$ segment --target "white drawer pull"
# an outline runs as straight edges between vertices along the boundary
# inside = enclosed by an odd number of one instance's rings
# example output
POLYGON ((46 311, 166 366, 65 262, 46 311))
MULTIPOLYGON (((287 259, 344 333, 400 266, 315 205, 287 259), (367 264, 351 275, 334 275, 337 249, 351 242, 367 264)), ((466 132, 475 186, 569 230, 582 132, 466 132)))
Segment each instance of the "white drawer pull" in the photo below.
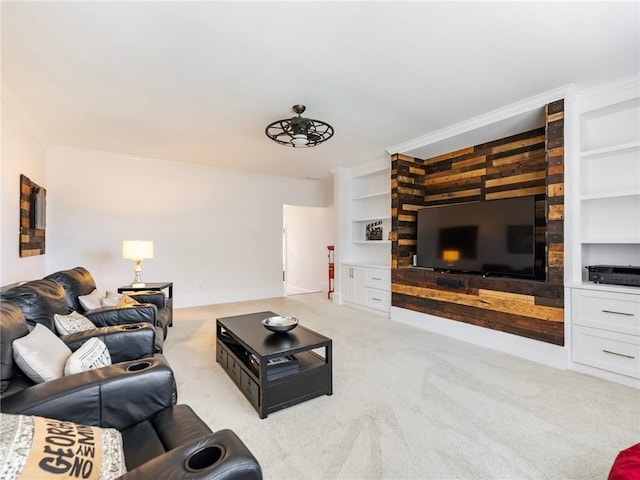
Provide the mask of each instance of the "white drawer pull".
POLYGON ((629 316, 634 316, 634 314, 632 313, 621 312, 608 310, 603 309, 602 312, 607 313, 620 315, 629 316))
POLYGON ((381 299, 373 297, 372 296, 372 300, 377 301, 381 301, 381 299))
POLYGON ((372 277, 372 280, 381 280, 381 278, 376 277, 372 277))
POLYGON ((631 359, 635 359, 635 356, 633 356, 616 352, 611 351, 603 349, 602 351, 605 353, 611 354, 627 358, 631 359))

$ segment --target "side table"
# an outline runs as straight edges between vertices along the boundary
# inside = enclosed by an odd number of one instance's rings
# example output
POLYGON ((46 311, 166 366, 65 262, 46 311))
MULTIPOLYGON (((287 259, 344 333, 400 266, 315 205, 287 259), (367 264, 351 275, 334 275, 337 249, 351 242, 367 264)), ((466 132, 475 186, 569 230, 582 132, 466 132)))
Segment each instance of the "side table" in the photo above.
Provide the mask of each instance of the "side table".
MULTIPOLYGON (((129 285, 122 286, 117 289, 118 293, 130 292, 145 291, 160 291, 167 290, 167 303, 172 310, 173 286, 173 282, 147 282, 144 287, 136 287, 129 285)), ((172 317, 169 325, 172 326, 172 317)))
POLYGON ((144 287, 134 287, 130 285, 118 287, 117 292, 120 293, 131 291, 143 291, 147 290, 154 291, 161 291, 168 288, 168 298, 172 300, 173 292, 173 282, 147 282, 144 287))

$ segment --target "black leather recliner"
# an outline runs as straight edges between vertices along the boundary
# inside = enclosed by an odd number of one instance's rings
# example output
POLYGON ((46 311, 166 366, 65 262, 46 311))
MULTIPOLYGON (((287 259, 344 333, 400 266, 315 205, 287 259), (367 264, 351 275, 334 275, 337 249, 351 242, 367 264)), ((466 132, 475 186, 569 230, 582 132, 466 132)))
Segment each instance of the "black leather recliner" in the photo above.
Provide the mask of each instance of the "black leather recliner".
POLYGON ((111 357, 112 365, 36 384, 14 363, 13 341, 28 334, 29 329, 21 309, 12 303, 4 301, 0 304, 0 409, 9 413, 36 414, 31 409, 40 409, 47 405, 54 409, 47 413, 57 413, 55 409, 72 410, 82 417, 93 418, 101 413, 92 411, 85 403, 85 396, 98 394, 103 402, 113 402, 113 406, 101 405, 101 408, 117 408, 119 403, 118 390, 127 385, 131 387, 144 369, 145 387, 154 398, 163 396, 165 404, 174 405, 178 396, 172 370, 163 356, 154 354, 154 329, 146 323, 101 328, 59 337, 74 351, 90 338, 96 336, 105 342, 111 357))
MULTIPOLYGON (((155 330, 155 352, 161 352, 164 340, 163 328, 157 323, 157 308, 152 304, 145 304, 117 307, 103 307, 86 313, 80 304, 74 292, 83 291, 70 286, 66 291, 64 285, 53 278, 45 278, 28 282, 5 289, 0 295, 0 301, 13 303, 21 309, 29 327, 33 328, 36 323, 40 323, 55 332, 54 314, 66 314, 76 311, 80 312, 98 327, 120 325, 144 322, 150 324, 155 330)), ((60 280, 64 281, 64 277, 60 275, 60 280)), ((86 287, 87 283, 80 283, 86 287)))
MULTIPOLYGON (((1 302, 0 310, 0 410, 5 413, 34 415, 87 425, 114 428, 121 432, 128 473, 122 479, 262 479, 260 465, 239 438, 231 430, 222 430, 214 433, 187 405, 176 405, 176 388, 173 373, 162 355, 117 363, 109 366, 48 381, 35 385, 22 373, 13 360, 12 341, 29 333, 21 308, 7 302, 1 302)), ((111 358, 115 361, 123 360, 124 352, 135 350, 139 356, 153 350, 153 342, 147 332, 153 333, 152 329, 144 325, 138 331, 128 332, 122 327, 110 327, 111 334, 105 334, 110 350, 113 345, 123 344, 111 358), (147 346, 138 349, 138 344, 147 346)))
MULTIPOLYGON (((74 267, 76 268, 55 272, 43 278, 51 279, 61 284, 65 291, 68 305, 70 310, 74 310, 86 315, 87 314, 78 299, 79 296, 87 295, 97 288, 94 278, 88 270, 82 267, 74 267)), ((166 338, 168 332, 168 328, 172 321, 172 305, 162 292, 146 291, 141 292, 126 292, 126 294, 137 301, 142 304, 152 304, 156 306, 155 324, 161 328, 162 332, 162 340, 166 338)))

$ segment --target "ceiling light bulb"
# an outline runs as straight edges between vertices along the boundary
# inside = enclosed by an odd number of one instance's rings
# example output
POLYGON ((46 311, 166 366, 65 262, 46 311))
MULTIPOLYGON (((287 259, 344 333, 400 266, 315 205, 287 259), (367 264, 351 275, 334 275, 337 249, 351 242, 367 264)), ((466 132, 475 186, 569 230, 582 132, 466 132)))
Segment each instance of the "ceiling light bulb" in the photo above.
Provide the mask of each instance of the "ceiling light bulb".
POLYGON ((308 144, 308 139, 306 135, 302 134, 296 134, 292 136, 291 144, 292 143, 295 145, 304 145, 308 144))

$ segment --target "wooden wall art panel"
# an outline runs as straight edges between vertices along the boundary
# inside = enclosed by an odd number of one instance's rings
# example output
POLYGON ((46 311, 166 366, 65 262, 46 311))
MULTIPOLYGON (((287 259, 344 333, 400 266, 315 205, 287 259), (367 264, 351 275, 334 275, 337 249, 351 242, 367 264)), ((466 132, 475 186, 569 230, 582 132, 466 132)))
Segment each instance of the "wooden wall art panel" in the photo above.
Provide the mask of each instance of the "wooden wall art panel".
POLYGON ((19 239, 19 256, 22 257, 41 255, 45 253, 45 224, 46 202, 46 190, 33 182, 27 176, 20 174, 20 216, 19 239))
POLYGON ((564 242, 563 233, 564 211, 564 101, 560 100, 545 106, 546 127, 427 159, 420 159, 398 154, 392 156, 391 180, 392 204, 392 305, 403 308, 505 332, 558 345, 564 345, 564 313, 563 282, 564 242), (427 206, 518 197, 536 195, 536 241, 545 244, 545 256, 537 260, 545 265, 546 280, 542 281, 435 272, 412 266, 412 258, 416 251, 416 211, 427 206), (437 279, 444 276, 460 280, 463 287, 448 287, 437 285, 437 279))

